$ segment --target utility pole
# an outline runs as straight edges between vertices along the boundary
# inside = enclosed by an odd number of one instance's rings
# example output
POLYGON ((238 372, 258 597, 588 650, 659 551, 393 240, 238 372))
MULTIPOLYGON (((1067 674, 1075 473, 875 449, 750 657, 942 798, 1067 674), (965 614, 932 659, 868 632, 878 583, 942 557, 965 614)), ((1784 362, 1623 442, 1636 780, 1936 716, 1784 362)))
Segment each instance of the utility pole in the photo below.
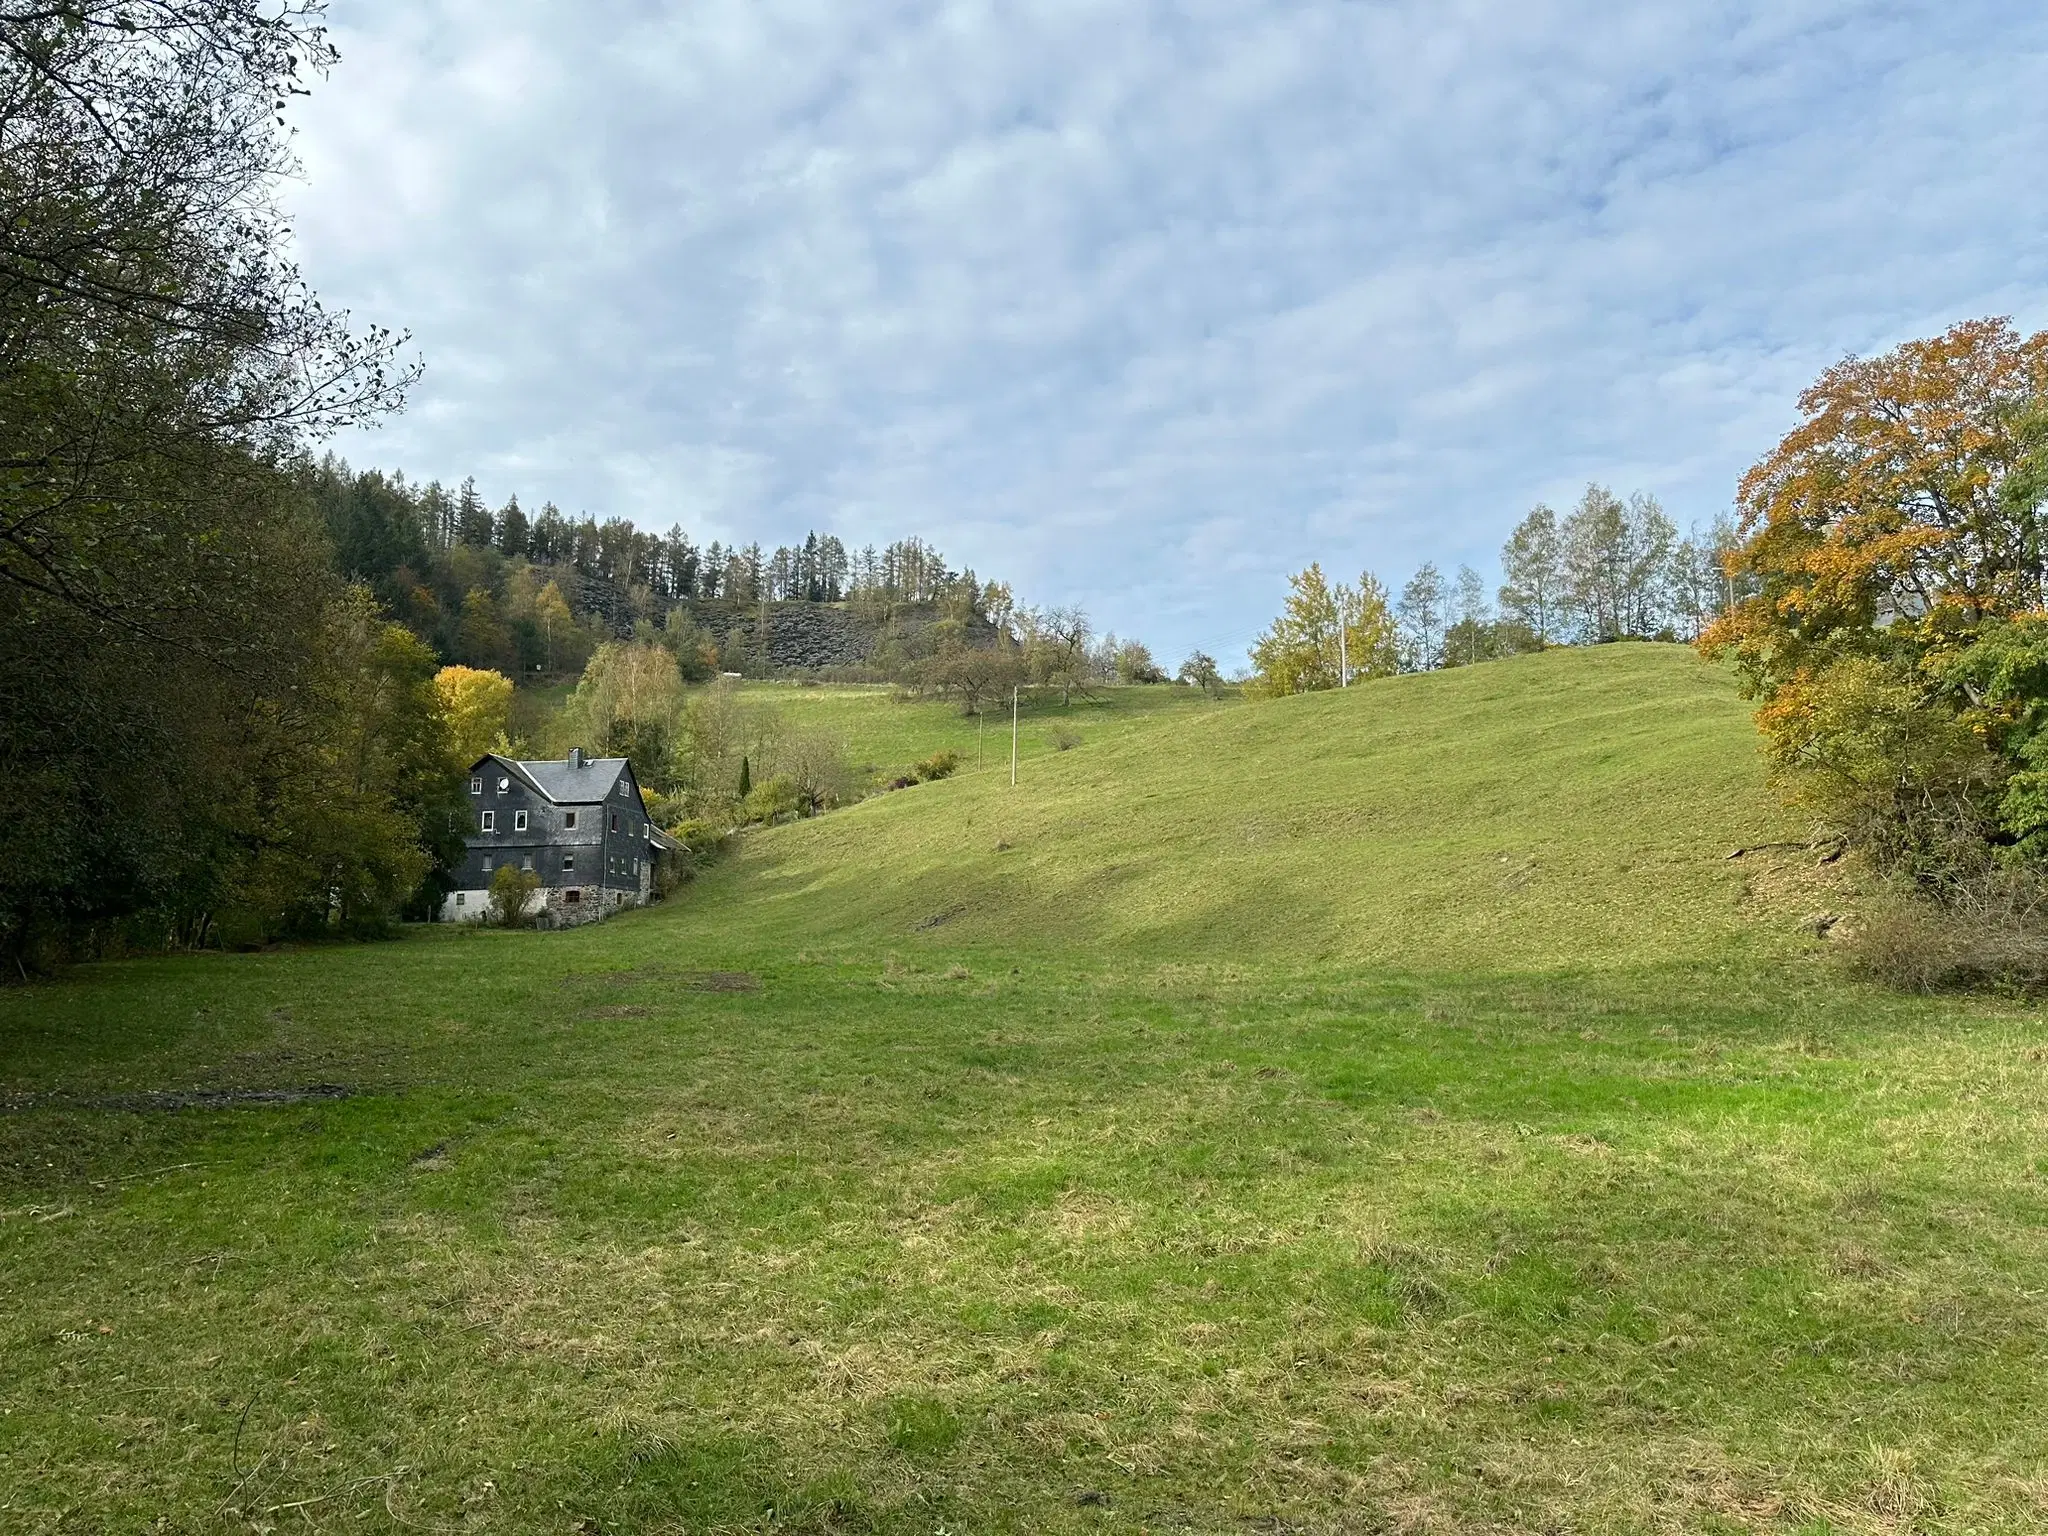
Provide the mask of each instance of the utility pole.
POLYGON ((1011 786, 1015 787, 1017 780, 1018 748, 1018 688, 1013 684, 1013 727, 1010 780, 1011 786))
POLYGON ((1348 615, 1350 600, 1347 591, 1340 585, 1337 603, 1337 614, 1339 621, 1340 659, 1340 687, 1348 689, 1349 681, 1348 654, 1348 615))

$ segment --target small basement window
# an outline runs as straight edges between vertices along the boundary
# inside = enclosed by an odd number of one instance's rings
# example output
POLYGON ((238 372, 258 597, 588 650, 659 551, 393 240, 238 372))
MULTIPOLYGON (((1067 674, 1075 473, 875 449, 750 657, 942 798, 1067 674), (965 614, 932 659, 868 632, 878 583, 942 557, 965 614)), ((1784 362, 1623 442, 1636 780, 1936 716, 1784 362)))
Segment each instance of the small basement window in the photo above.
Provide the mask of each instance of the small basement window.
POLYGON ((459 891, 455 893, 455 905, 462 906, 466 904, 465 893, 459 891))
POLYGON ((564 830, 574 830, 577 826, 577 811, 572 809, 564 811, 564 830))
POLYGON ((529 812, 525 810, 519 810, 514 812, 514 831, 528 831, 529 819, 529 812))
POLYGON ((569 889, 564 894, 564 901, 568 904, 578 904, 581 900, 581 891, 577 889, 569 889))
POLYGON ((485 810, 480 813, 480 829, 485 832, 495 831, 495 811, 485 810))

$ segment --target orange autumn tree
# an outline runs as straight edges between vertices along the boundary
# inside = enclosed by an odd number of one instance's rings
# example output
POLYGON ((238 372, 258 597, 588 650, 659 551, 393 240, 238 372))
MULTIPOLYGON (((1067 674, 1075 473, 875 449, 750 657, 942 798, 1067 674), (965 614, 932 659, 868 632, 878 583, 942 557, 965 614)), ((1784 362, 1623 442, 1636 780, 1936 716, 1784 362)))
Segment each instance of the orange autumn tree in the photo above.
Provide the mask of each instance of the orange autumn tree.
POLYGON ((1749 592, 1701 636, 1705 653, 1733 659, 1775 763, 1839 834, 1916 876, 1953 864, 1957 846, 2036 845, 2048 838, 2048 776, 2047 734, 2048 677, 2048 332, 2022 337, 2006 320, 1985 318, 1869 359, 1850 358, 1826 371, 1800 398, 1801 423, 1743 477, 1739 492, 1741 543, 1726 557, 1729 577, 1749 592))

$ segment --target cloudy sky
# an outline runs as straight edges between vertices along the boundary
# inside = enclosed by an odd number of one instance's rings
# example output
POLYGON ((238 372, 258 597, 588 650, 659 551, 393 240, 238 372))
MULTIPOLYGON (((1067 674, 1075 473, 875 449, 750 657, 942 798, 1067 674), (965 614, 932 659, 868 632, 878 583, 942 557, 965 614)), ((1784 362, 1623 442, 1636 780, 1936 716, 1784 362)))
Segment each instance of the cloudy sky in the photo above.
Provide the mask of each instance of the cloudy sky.
POLYGON ((1534 502, 1569 503, 1589 479, 1656 493, 1683 524, 1726 509, 1735 477, 1788 426, 1798 389, 1829 362, 1989 312, 2048 326, 2048 15, 2038 0, 1770 0, 1766 3, 1473 0, 331 0, 343 65, 295 116, 306 180, 292 191, 303 264, 327 300, 414 332, 429 372, 403 417, 337 445, 352 459, 638 523, 772 545, 817 528, 856 544, 917 533, 1033 602, 1081 601, 1100 625, 1145 637, 1169 660, 1198 645, 1234 665, 1303 563, 1401 580, 1424 558, 1489 570, 1506 529, 1534 502))

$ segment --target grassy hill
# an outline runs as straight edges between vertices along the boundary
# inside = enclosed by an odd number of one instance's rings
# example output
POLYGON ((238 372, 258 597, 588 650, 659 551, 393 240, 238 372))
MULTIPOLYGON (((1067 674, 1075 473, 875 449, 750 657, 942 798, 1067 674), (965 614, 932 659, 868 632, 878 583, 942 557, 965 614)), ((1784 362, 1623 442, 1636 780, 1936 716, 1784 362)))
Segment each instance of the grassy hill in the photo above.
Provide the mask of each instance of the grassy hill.
POLYGON ((762 834, 678 902, 571 935, 422 932, 393 945, 123 962, 0 999, 0 1525, 10 1529, 589 1531, 2023 1532, 2048 1521, 2048 1415, 2039 1296, 2048 1291, 2047 1039, 2030 1007, 1896 997, 1845 984, 1795 924, 1813 872, 1725 854, 1779 836, 1744 712, 1721 678, 1675 648, 1613 647, 1121 725, 1032 760, 1014 792, 996 767, 762 834))
POLYGON ((1754 733, 1726 678, 1678 646, 1623 646, 1546 654, 1235 709, 1187 701, 1171 714, 1032 761, 1014 791, 1006 768, 869 802, 852 811, 760 838, 731 878, 706 894, 707 921, 772 922, 806 938, 873 938, 945 929, 943 940, 1103 950, 1136 945, 1161 955, 1547 967, 1701 955, 1754 937, 1742 903, 1746 872, 1726 861, 1733 847, 1782 838, 1784 819, 1764 792, 1754 733))
MULTIPOLYGON (((904 696, 893 685, 819 685, 750 681, 739 686, 745 702, 769 706, 793 726, 826 730, 845 742, 849 760, 862 775, 885 783, 941 750, 959 754, 962 772, 1007 772, 1011 745, 1010 700, 989 703, 980 715, 966 715, 954 699, 904 696)), ((1211 714, 1241 701, 1235 688, 1212 700, 1197 690, 1170 685, 1102 687, 1062 702, 1057 698, 1023 700, 1018 724, 1019 758, 1026 761, 1060 751, 1053 737, 1062 730, 1085 745, 1106 742, 1161 720, 1211 714)))

